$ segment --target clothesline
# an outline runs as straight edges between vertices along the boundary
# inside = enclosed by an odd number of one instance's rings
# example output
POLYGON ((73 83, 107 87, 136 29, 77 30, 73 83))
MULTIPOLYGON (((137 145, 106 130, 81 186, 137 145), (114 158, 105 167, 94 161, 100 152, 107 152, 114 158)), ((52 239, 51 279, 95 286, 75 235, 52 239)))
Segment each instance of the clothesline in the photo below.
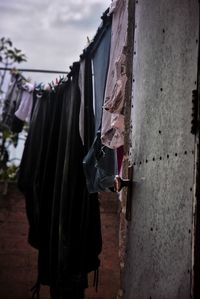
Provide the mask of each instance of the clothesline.
MULTIPOLYGON (((18 71, 23 72, 31 72, 44 73, 48 73, 63 74, 68 74, 68 72, 64 71, 50 70, 34 69, 23 69, 19 68, 21 69, 17 69, 18 71)), ((14 68, 6 67, 0 67, 0 70, 8 71, 12 71, 13 69, 14 68)))

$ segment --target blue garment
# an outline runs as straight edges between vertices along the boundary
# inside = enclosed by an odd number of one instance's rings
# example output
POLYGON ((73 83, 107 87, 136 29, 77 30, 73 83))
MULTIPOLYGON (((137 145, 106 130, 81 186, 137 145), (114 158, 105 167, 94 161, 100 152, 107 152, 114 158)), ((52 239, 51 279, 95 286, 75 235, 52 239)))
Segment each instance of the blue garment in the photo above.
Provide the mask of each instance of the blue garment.
POLYGON ((95 106, 95 134, 100 129, 101 123, 102 113, 102 109, 104 97, 105 88, 107 76, 109 62, 110 50, 111 30, 111 26, 109 26, 106 30, 106 31, 98 46, 95 50, 92 58, 93 62, 94 78, 94 84, 95 106))
POLYGON ((105 191, 109 191, 113 187, 115 175, 118 173, 117 166, 117 157, 116 150, 111 149, 101 144, 100 132, 102 113, 102 108, 103 102, 109 62, 110 47, 111 33, 111 28, 110 23, 106 28, 106 30, 102 32, 101 38, 94 43, 92 51, 92 56, 94 76, 94 96, 95 126, 95 137, 93 143, 83 161, 83 166, 86 179, 87 188, 90 193, 105 191))
POLYGON ((117 160, 116 151, 108 148, 105 146, 102 147, 100 130, 97 134, 93 144, 88 153, 83 160, 83 165, 86 178, 86 182, 88 190, 91 193, 99 192, 104 191, 111 191, 108 189, 113 187, 115 175, 117 174, 117 160))

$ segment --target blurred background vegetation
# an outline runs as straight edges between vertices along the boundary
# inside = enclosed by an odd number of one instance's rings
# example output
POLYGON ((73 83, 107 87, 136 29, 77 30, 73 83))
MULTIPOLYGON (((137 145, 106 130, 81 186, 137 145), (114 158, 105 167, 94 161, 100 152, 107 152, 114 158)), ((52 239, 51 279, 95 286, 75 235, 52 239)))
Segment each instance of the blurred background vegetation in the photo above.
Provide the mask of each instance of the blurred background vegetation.
MULTIPOLYGON (((11 181, 15 181, 17 173, 19 161, 16 163, 19 158, 11 157, 12 149, 17 148, 20 138, 24 139, 19 134, 14 134, 0 122, 0 181, 7 182, 11 181)), ((7 68, 18 68, 15 66, 23 62, 27 61, 26 55, 19 49, 17 49, 9 38, 2 37, 0 40, 0 68, 1 66, 0 75, 0 110, 2 114, 2 109, 6 95, 6 90, 4 90, 4 86, 8 85, 6 81, 8 79, 7 72, 8 74, 7 68)), ((7 184, 6 184, 4 192, 6 192, 7 184)))

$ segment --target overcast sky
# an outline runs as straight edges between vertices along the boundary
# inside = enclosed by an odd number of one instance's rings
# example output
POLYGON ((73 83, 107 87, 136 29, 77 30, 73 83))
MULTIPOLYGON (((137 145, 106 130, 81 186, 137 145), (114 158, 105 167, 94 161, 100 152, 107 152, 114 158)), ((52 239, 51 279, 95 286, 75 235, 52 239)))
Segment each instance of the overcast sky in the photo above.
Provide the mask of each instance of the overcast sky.
MULTIPOLYGON (((82 52, 83 48, 87 45, 87 37, 92 38, 101 22, 101 15, 109 6, 112 0, 22 0, 0 0, 0 37, 6 37, 11 39, 15 47, 21 49, 26 55, 29 61, 24 64, 20 64, 20 67, 68 71, 70 65, 75 61, 79 60, 79 56, 82 52)), ((24 73, 25 77, 30 76, 34 81, 47 83, 48 81, 52 80, 57 76, 54 74, 48 75, 44 74, 24 73)))

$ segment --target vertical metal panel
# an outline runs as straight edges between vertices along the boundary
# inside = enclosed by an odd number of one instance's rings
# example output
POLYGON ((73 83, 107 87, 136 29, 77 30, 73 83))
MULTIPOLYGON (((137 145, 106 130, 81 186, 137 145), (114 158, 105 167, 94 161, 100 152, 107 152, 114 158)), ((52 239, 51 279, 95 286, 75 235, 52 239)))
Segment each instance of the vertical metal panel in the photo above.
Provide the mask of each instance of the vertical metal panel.
POLYGON ((134 188, 132 202, 132 219, 129 225, 124 280, 124 299, 186 299, 190 298, 191 285, 192 249, 193 195, 192 191, 194 179, 194 138, 190 132, 191 126, 192 90, 196 88, 198 35, 198 27, 199 21, 197 0, 154 0, 148 1, 136 0, 135 31, 135 44, 133 64, 133 74, 132 125, 132 135, 131 162, 134 166, 134 188))

